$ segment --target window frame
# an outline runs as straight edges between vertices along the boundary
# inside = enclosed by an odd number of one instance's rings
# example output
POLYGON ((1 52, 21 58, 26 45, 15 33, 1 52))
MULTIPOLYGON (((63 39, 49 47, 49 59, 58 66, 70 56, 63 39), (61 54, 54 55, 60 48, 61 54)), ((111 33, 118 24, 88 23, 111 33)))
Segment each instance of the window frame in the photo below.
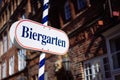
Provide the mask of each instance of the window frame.
MULTIPOLYGON (((96 57, 94 58, 86 61, 83 63, 84 67, 84 71, 85 75, 84 73, 85 80, 93 80, 91 79, 87 79, 85 69, 86 71, 85 66, 86 63, 91 63, 91 72, 92 78, 96 78, 94 79, 97 80, 95 75, 100 75, 102 79, 103 80, 107 80, 111 79, 112 76, 108 78, 105 77, 105 73, 104 66, 103 59, 107 57, 108 58, 108 55, 106 54, 98 57, 96 57), (95 69, 96 69, 97 69, 97 66, 93 66, 95 62, 96 63, 99 62, 99 64, 100 64, 98 68, 99 68, 100 74, 99 72, 97 73, 95 69), (95 67, 96 67, 96 68, 95 68, 95 67)), ((111 69, 109 72, 111 73, 111 69)), ((110 62, 109 65, 110 67, 110 62)), ((108 59, 108 60, 109 60, 110 59, 108 59)))
POLYGON ((110 42, 109 43, 110 40, 116 38, 114 37, 120 36, 120 31, 119 33, 120 29, 120 24, 117 24, 117 25, 113 27, 102 33, 103 35, 106 39, 107 53, 109 58, 111 71, 112 79, 113 80, 115 80, 115 76, 120 75, 120 68, 118 69, 114 69, 113 64, 114 66, 111 53, 110 42))
MULTIPOLYGON (((95 58, 84 62, 84 73, 85 73, 85 80, 92 80, 94 78, 95 80, 96 76, 95 75, 98 75, 99 73, 98 73, 95 71, 96 67, 98 68, 95 63, 99 62, 100 63, 100 60, 98 58, 95 58), (86 64, 88 64, 88 63, 90 64, 89 68, 85 66, 86 64), (89 71, 87 71, 89 75, 86 75, 86 72, 85 72, 86 70, 89 70, 89 71), (91 74, 89 74, 91 72, 91 74), (90 70, 92 70, 90 71, 90 70), (97 61, 96 60, 97 60, 97 61), (94 61, 95 61, 95 62, 94 61), (86 68, 87 68, 87 69, 86 68), (88 77, 88 78, 87 78, 88 77)), ((100 67, 99 68, 100 68, 100 67)), ((102 73, 102 72, 101 73, 102 73)))
MULTIPOLYGON (((120 36, 120 33, 116 34, 114 36, 114 34, 110 36, 106 39, 107 46, 107 50, 110 58, 109 58, 111 61, 112 62, 111 65, 113 65, 113 63, 112 59, 111 59, 113 54, 112 53, 110 47, 110 42, 109 41, 114 38, 118 36, 120 36)), ((112 70, 114 70, 113 66, 111 66, 112 68, 112 70)))
POLYGON ((110 47, 110 54, 111 54, 111 57, 113 62, 113 70, 116 70, 116 67, 117 67, 117 69, 120 69, 120 64, 119 63, 120 63, 120 61, 117 59, 117 54, 120 54, 120 49, 119 50, 116 50, 116 44, 115 44, 115 41, 116 39, 120 39, 120 34, 117 36, 109 40, 109 45, 111 46, 112 45, 112 47, 110 47), (115 58, 113 59, 113 57, 115 58), (115 62, 116 64, 114 64, 115 62), (114 51, 113 51, 114 48, 114 51), (117 37, 117 38, 116 38, 117 37), (113 45, 114 45, 114 46, 113 45), (115 61, 114 61, 115 60, 115 61))

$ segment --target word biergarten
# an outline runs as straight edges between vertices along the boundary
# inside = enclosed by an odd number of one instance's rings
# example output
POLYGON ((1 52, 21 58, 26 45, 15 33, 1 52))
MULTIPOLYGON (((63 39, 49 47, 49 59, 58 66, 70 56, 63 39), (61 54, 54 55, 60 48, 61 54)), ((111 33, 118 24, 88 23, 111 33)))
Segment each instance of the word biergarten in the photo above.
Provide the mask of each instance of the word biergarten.
POLYGON ((40 33, 33 32, 33 29, 31 28, 26 27, 28 26, 22 26, 23 28, 21 37, 22 37, 34 40, 39 41, 41 41, 39 42, 43 45, 50 44, 63 47, 66 47, 66 42, 63 40, 57 38, 59 37, 53 37, 45 35, 44 35, 40 33))

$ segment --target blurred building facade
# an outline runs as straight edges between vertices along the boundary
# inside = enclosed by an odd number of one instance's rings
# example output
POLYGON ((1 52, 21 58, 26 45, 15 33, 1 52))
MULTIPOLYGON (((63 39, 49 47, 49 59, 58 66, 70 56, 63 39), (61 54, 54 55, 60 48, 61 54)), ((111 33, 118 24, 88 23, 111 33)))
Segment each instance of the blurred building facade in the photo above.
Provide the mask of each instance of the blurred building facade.
MULTIPOLYGON (((67 54, 62 56, 52 55, 47 53, 46 55, 45 74, 45 80, 119 80, 120 78, 120 1, 118 0, 50 0, 49 11, 49 18, 48 25, 49 25, 56 28, 61 29, 66 32, 69 38, 70 43, 70 47, 67 54)), ((10 40, 9 33, 10 26, 16 21, 22 19, 30 19, 41 23, 42 17, 43 7, 43 0, 0 0, 0 80, 37 80, 38 78, 39 58, 40 52, 16 48, 11 42, 10 40)))

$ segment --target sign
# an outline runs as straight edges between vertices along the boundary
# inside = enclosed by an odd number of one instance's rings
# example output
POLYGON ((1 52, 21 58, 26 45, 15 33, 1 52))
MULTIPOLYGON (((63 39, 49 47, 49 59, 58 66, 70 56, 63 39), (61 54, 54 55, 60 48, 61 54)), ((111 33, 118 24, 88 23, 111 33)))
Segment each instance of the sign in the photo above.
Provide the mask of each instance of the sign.
POLYGON ((14 23, 11 27, 10 32, 10 37, 12 42, 19 48, 23 48, 32 50, 41 51, 49 53, 61 55, 65 54, 68 50, 69 46, 69 41, 67 35, 61 30, 59 30, 49 26, 45 26, 41 24, 34 21, 29 20, 25 19, 18 21, 14 23))

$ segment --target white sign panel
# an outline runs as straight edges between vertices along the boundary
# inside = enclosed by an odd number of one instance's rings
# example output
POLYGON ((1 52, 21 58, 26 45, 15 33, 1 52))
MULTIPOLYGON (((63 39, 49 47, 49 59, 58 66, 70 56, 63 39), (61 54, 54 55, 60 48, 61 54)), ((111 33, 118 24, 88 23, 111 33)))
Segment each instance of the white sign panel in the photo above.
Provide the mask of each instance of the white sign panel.
POLYGON ((15 35, 15 31, 16 25, 20 22, 18 21, 14 23, 13 23, 11 28, 10 29, 10 38, 12 43, 16 42, 15 41, 15 37, 14 39, 15 35))
POLYGON ((61 55, 65 54, 68 50, 69 46, 69 41, 67 35, 61 30, 59 30, 49 26, 45 26, 41 24, 30 20, 24 19, 25 20, 21 20, 15 23, 11 26, 10 32, 11 34, 9 35, 13 37, 11 37, 12 41, 13 43, 14 41, 14 44, 20 48, 22 48, 34 50, 41 51, 49 53, 61 55), (12 35, 13 31, 15 34, 16 35, 12 35))

